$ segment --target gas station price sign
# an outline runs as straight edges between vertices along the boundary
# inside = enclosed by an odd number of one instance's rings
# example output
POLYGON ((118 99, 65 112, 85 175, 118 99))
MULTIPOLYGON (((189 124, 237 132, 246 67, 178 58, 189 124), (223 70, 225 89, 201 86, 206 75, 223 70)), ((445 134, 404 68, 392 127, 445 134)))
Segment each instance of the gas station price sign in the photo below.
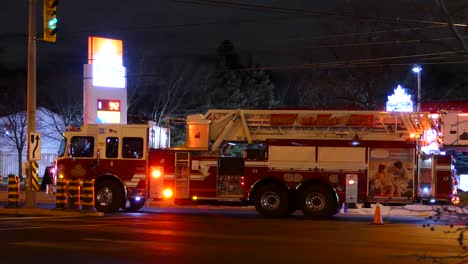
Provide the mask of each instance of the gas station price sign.
POLYGON ((116 124, 120 123, 120 116, 121 104, 119 100, 108 100, 98 99, 97 102, 97 122, 102 124, 103 123, 107 123, 116 124))
POLYGON ((103 100, 99 99, 98 101, 97 108, 98 111, 115 111, 120 112, 120 101, 118 100, 103 100))

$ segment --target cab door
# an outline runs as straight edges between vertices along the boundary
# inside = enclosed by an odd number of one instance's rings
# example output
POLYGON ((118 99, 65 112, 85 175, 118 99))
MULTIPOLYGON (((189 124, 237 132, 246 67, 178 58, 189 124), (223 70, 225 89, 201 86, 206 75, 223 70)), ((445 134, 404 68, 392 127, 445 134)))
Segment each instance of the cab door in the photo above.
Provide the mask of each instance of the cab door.
POLYGON ((86 179, 95 178, 97 173, 96 172, 97 165, 96 141, 95 137, 86 135, 76 135, 71 137, 69 146, 68 151, 68 155, 71 159, 64 160, 64 162, 69 163, 65 168, 69 168, 69 171, 64 173, 70 176, 71 179, 86 179))

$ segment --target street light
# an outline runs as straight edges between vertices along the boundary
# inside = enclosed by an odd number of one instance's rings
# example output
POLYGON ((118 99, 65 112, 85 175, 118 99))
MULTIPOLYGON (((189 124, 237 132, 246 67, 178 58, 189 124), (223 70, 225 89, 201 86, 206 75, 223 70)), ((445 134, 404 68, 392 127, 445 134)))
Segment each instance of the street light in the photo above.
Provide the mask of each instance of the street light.
POLYGON ((419 66, 417 65, 412 68, 412 71, 417 74, 417 107, 416 111, 419 112, 421 111, 421 74, 422 68, 419 66))

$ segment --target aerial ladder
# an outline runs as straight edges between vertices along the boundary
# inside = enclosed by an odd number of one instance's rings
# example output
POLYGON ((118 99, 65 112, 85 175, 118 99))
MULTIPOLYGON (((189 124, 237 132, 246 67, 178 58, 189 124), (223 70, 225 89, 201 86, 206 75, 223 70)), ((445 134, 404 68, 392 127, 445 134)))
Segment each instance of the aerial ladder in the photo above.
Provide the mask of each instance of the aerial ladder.
POLYGON ((428 112, 395 112, 373 111, 321 110, 279 110, 275 109, 259 110, 250 110, 236 109, 232 110, 220 109, 208 110, 204 115, 193 115, 188 117, 192 124, 206 124, 209 133, 208 138, 211 144, 208 148, 212 151, 217 151, 221 144, 226 141, 244 141, 249 143, 271 139, 323 139, 362 140, 380 140, 401 141, 418 139, 424 141, 425 130, 437 129, 437 125, 428 112))

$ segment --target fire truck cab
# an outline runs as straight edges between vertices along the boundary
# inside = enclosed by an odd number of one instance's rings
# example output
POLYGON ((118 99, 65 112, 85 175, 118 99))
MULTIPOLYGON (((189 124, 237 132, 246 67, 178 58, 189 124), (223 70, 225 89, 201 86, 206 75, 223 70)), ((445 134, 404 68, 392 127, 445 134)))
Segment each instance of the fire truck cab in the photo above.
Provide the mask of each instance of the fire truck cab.
POLYGON ((65 132, 58 153, 58 157, 56 161, 56 176, 60 179, 94 179, 95 193, 95 205, 97 210, 105 212, 114 212, 122 208, 129 210, 138 210, 144 205, 147 197, 146 182, 148 171, 147 161, 149 147, 155 148, 160 141, 156 132, 162 131, 151 124, 140 125, 134 124, 125 125, 103 124, 89 124, 78 128, 72 128, 65 132))

